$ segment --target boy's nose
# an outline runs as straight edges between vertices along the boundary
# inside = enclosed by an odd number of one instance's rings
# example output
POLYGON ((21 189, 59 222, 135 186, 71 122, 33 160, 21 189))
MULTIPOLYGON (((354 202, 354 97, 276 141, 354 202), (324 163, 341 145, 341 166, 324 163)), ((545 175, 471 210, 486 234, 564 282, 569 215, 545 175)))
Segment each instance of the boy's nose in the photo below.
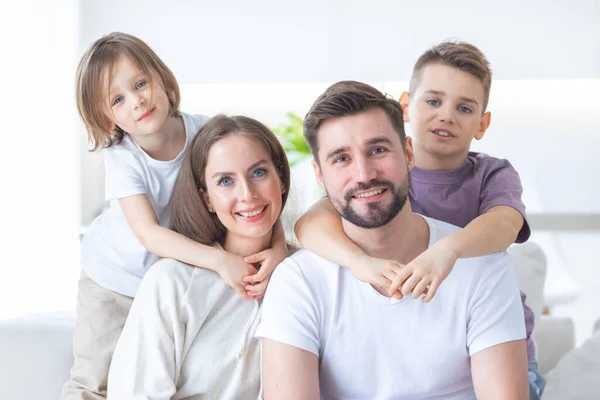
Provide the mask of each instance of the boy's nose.
POLYGON ((449 123, 453 123, 455 122, 454 117, 453 110, 452 110, 448 108, 442 108, 439 110, 438 119, 442 122, 449 123))

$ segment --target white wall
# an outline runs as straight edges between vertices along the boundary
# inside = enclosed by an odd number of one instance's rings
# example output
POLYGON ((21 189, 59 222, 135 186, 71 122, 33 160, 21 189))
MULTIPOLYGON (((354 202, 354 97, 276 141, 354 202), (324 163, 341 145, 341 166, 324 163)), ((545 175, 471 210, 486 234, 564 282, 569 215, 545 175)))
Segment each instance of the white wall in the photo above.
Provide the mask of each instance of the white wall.
POLYGON ((0 318, 25 312, 71 308, 76 294, 75 282, 64 282, 66 273, 77 270, 77 236, 79 220, 79 166, 80 152, 77 146, 75 111, 73 97, 73 81, 77 24, 77 2, 73 0, 59 0, 51 2, 40 0, 24 0, 0 3, 0 33, 2 92, 0 99, 2 142, 2 152, 0 156, 0 180, 1 184, 0 207, 2 218, 0 225, 0 318))
POLYGON ((472 42, 482 48, 493 62, 496 79, 543 79, 600 78, 600 40, 598 36, 599 0, 510 0, 494 1, 464 0, 458 3, 441 0, 419 1, 371 0, 314 0, 292 1, 268 0, 179 1, 143 0, 96 0, 82 2, 82 43, 89 43, 101 35, 114 30, 122 30, 142 37, 160 54, 176 73, 181 83, 197 83, 212 82, 332 81, 348 78, 372 81, 383 80, 408 81, 413 63, 424 49, 446 38, 455 37, 472 42))

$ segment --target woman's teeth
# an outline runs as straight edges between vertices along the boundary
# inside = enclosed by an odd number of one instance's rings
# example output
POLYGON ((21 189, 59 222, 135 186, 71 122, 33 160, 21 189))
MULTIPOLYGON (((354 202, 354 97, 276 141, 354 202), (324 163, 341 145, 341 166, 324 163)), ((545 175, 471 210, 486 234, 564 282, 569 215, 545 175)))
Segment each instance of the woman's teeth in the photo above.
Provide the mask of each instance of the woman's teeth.
POLYGON ((262 208, 249 212, 241 212, 237 213, 244 217, 253 217, 258 215, 262 213, 265 207, 262 207, 262 208))

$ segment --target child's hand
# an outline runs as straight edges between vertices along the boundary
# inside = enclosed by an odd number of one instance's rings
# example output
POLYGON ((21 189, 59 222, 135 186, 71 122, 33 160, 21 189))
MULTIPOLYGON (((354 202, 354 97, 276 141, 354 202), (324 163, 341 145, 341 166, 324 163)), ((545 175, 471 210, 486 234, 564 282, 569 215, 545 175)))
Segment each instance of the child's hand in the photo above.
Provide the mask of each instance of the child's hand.
POLYGON ((229 253, 225 253, 226 257, 225 262, 218 272, 227 285, 235 289, 244 300, 248 300, 249 298, 248 294, 243 284, 243 279, 249 276, 253 276, 257 273, 257 269, 251 264, 246 262, 239 256, 229 253))
POLYGON ((243 280, 247 293, 250 298, 258 298, 264 295, 270 277, 276 266, 286 258, 288 254, 286 249, 285 253, 276 248, 270 248, 245 258, 244 261, 253 264, 260 263, 260 268, 256 274, 250 276, 246 276, 243 280))
POLYGON ((388 260, 376 258, 365 255, 356 261, 350 268, 353 275, 358 279, 364 282, 368 283, 385 291, 391 296, 397 299, 402 299, 403 297, 402 293, 398 290, 398 286, 394 291, 388 290, 391 284, 402 269, 403 266, 395 260, 388 260))
POLYGON ((404 296, 411 295, 414 299, 418 298, 421 294, 425 294, 423 301, 428 303, 434 297, 440 285, 451 271, 458 258, 455 252, 449 244, 441 240, 421 254, 408 264, 402 270, 396 277, 390 287, 390 291, 398 290, 401 285, 401 291, 404 296))

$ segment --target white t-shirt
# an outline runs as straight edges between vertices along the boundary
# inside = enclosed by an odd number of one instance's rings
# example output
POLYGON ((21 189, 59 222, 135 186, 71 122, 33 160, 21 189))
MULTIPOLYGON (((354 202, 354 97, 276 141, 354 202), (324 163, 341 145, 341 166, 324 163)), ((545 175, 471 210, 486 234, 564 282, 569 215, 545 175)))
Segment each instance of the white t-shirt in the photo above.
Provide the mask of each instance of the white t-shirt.
POLYGON ((149 269, 139 288, 114 353, 108 379, 108 399, 151 399, 155 400, 186 399, 253 400, 260 398, 260 341, 253 337, 260 319, 260 302, 256 300, 245 301, 213 271, 194 267, 172 259, 162 259, 149 269))
POLYGON ((91 279, 104 288, 130 297, 134 297, 141 280, 148 268, 158 260, 158 256, 147 251, 138 240, 125 218, 119 203, 119 199, 139 194, 146 194, 155 212, 160 225, 167 228, 170 223, 170 200, 184 153, 191 140, 208 118, 202 115, 197 116, 181 113, 185 128, 186 136, 185 147, 175 159, 168 161, 159 161, 152 158, 136 143, 127 134, 120 143, 104 150, 104 161, 106 173, 105 197, 110 203, 109 208, 94 220, 86 232, 81 245, 81 267, 91 279))
MULTIPOLYGON (((525 338, 523 311, 516 279, 508 266, 506 253, 497 253, 489 256, 459 260, 430 303, 408 298, 397 300, 383 296, 369 285, 354 278, 350 270, 325 260, 306 250, 301 250, 282 262, 274 271, 265 296, 262 318, 256 336, 270 339, 309 351, 318 356, 321 399, 475 399, 470 367, 470 356, 493 345, 525 338)), ((460 229, 450 224, 424 217, 430 228, 430 246, 438 240, 460 229)))

